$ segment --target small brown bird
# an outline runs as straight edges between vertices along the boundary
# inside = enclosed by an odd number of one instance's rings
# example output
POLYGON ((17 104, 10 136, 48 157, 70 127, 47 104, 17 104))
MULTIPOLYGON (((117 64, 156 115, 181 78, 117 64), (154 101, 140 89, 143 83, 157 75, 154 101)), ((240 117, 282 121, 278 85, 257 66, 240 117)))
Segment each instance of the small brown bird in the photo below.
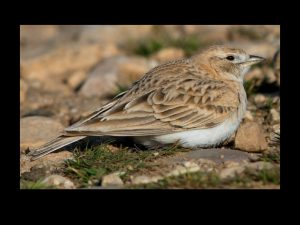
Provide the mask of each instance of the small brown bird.
POLYGON ((217 46, 213 46, 190 58, 174 61, 158 66, 149 71, 128 90, 118 95, 110 102, 97 110, 82 120, 65 129, 57 138, 29 153, 34 160, 88 136, 132 136, 137 141, 145 145, 179 143, 185 147, 204 147, 215 146, 221 143, 231 136, 237 129, 244 115, 246 109, 247 99, 243 84, 243 78, 250 66, 262 61, 262 57, 250 55, 240 49, 217 46))

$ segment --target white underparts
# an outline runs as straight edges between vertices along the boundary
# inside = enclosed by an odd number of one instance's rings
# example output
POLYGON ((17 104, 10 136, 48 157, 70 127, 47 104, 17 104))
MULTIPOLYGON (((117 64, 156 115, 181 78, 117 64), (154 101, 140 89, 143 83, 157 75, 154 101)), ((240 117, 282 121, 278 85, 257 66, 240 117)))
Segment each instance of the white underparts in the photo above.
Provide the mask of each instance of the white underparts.
POLYGON ((181 132, 154 137, 154 140, 162 144, 166 144, 175 143, 177 140, 184 147, 206 147, 218 145, 227 139, 235 132, 238 127, 241 120, 236 119, 234 120, 230 119, 217 126, 213 128, 205 129, 194 130, 181 132))

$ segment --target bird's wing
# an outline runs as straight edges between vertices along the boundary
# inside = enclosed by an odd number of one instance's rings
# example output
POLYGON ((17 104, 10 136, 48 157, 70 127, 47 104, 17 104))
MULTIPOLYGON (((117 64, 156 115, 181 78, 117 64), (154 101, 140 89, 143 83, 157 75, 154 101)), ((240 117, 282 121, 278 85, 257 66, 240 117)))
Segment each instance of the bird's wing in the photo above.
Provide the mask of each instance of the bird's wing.
POLYGON ((237 93, 224 82, 210 79, 204 74, 201 75, 185 62, 174 68, 171 63, 169 67, 165 65, 161 68, 157 68, 147 74, 128 91, 121 96, 103 110, 95 113, 86 120, 70 127, 65 130, 66 135, 92 135, 129 136, 140 136, 159 135, 182 131, 189 129, 201 129, 210 128, 218 125, 227 119, 236 111, 239 104, 237 93))

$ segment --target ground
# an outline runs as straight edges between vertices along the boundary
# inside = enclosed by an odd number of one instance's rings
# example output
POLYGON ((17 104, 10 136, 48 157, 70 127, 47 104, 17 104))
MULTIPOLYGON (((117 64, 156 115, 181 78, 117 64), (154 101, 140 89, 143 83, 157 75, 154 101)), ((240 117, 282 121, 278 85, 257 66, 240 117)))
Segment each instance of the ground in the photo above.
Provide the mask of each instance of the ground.
POLYGON ((20 95, 20 189, 29 189, 60 188, 64 189, 85 188, 101 189, 116 188, 142 189, 147 188, 169 188, 206 189, 219 188, 226 189, 239 188, 280 189, 280 58, 279 49, 280 45, 279 26, 248 26, 226 25, 218 26, 177 26, 21 26, 20 47, 21 63, 20 95), (247 112, 243 121, 237 132, 223 144, 214 148, 204 149, 186 149, 176 145, 146 149, 133 143, 128 139, 114 140, 110 139, 104 140, 89 138, 36 161, 30 161, 27 155, 29 149, 36 147, 54 137, 66 126, 70 125, 110 100, 117 94, 125 90, 151 68, 167 61, 189 56, 212 44, 222 44, 239 47, 252 54, 261 56, 267 59, 263 64, 253 67, 245 77, 244 85, 248 96, 247 112))

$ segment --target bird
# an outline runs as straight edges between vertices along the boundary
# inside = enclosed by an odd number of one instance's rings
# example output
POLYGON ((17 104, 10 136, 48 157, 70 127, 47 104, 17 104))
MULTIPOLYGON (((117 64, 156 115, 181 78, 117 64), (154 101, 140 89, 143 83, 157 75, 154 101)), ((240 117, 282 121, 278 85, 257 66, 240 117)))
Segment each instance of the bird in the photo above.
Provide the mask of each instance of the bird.
POLYGON ((100 107, 81 120, 63 130, 56 138, 41 146, 29 152, 32 161, 89 136, 103 136, 132 137, 135 141, 148 147, 158 144, 164 145, 177 143, 183 147, 190 148, 202 148, 218 146, 230 137, 237 129, 245 114, 247 102, 247 98, 243 83, 244 76, 252 65, 262 62, 265 58, 258 56, 250 55, 241 49, 219 45, 213 45, 188 58, 178 59, 155 67, 147 72, 126 91, 119 94, 104 106, 100 107))

